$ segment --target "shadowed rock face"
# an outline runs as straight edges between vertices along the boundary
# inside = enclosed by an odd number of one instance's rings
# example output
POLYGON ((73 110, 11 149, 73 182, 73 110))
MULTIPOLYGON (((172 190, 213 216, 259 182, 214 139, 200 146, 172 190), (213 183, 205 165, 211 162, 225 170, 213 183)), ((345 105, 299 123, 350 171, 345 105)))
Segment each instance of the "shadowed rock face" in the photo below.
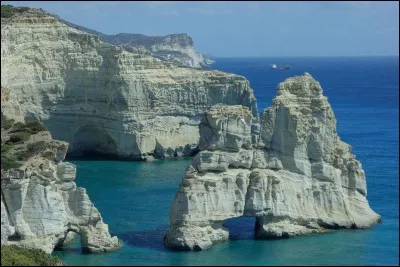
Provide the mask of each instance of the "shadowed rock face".
POLYGON ((208 249, 212 244, 228 239, 229 234, 223 223, 226 219, 241 216, 249 216, 256 217, 255 233, 256 238, 280 238, 319 232, 337 228, 365 228, 379 221, 381 217, 371 209, 366 198, 366 178, 361 164, 350 151, 351 147, 339 139, 336 130, 336 119, 319 83, 307 73, 301 76, 289 78, 278 86, 278 94, 273 101, 271 107, 264 110, 260 123, 260 131, 252 131, 257 123, 253 121, 250 111, 246 107, 217 105, 206 112, 203 121, 200 125, 200 153, 194 157, 179 188, 170 211, 170 229, 164 240, 166 246, 174 249, 187 250, 208 249))
POLYGON ((55 139, 70 142, 69 152, 79 154, 83 151, 100 151, 111 156, 136 160, 141 160, 154 157, 165 158, 191 154, 199 141, 199 124, 203 113, 212 106, 219 103, 247 106, 257 116, 256 100, 247 80, 241 76, 215 71, 206 71, 166 65, 160 60, 150 56, 128 52, 121 48, 101 41, 99 37, 70 27, 44 11, 36 9, 31 9, 23 13, 1 21, 1 84, 15 95, 16 102, 14 107, 27 118, 37 118, 45 124, 55 139), (98 141, 89 142, 94 129, 99 129, 104 143, 98 148, 98 141))

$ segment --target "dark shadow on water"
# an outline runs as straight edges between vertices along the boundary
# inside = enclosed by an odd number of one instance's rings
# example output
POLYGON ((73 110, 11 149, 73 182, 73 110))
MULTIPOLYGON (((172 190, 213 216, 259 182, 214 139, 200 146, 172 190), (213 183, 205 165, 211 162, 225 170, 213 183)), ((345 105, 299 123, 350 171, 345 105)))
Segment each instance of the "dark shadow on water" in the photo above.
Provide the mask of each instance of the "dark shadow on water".
MULTIPOLYGON (((169 229, 169 225, 164 225, 153 229, 140 231, 136 231, 115 233, 111 233, 114 237, 114 235, 121 239, 125 246, 126 245, 142 248, 147 248, 159 251, 166 252, 178 252, 180 251, 171 250, 165 247, 163 243, 164 237, 169 229)), ((224 226, 228 228, 230 232, 230 240, 254 240, 254 232, 255 218, 249 217, 241 217, 225 220, 224 226)))
POLYGON ((255 217, 238 217, 234 218, 228 219, 224 221, 224 225, 229 231, 229 239, 232 240, 253 240, 254 238, 255 217))
POLYGON ((82 248, 65 247, 61 247, 59 248, 55 248, 54 251, 61 251, 66 253, 75 254, 83 254, 82 252, 82 248))
POLYGON ((70 160, 89 161, 138 161, 144 161, 144 160, 126 157, 122 157, 110 154, 101 153, 92 151, 84 151, 80 154, 75 154, 67 153, 65 161, 66 160, 70 160))
POLYGON ((115 235, 122 240, 125 245, 128 245, 141 248, 148 248, 156 250, 165 252, 170 251, 164 246, 163 241, 165 235, 169 229, 169 225, 164 225, 153 229, 140 231, 136 231, 120 233, 112 233, 112 235, 115 235))
POLYGON ((189 155, 179 157, 163 158, 156 158, 153 160, 149 160, 143 159, 136 157, 125 157, 109 154, 102 153, 91 151, 85 151, 80 154, 77 154, 67 153, 65 160, 68 161, 70 160, 75 161, 73 160, 80 161, 114 161, 137 162, 152 162, 156 161, 157 162, 166 160, 167 161, 179 160, 184 159, 191 158, 196 155, 199 151, 200 150, 195 150, 189 155))
POLYGON ((68 254, 83 254, 83 251, 81 245, 81 239, 80 235, 76 234, 74 238, 72 242, 72 243, 64 245, 65 246, 56 246, 54 249, 55 252, 58 251, 68 254))

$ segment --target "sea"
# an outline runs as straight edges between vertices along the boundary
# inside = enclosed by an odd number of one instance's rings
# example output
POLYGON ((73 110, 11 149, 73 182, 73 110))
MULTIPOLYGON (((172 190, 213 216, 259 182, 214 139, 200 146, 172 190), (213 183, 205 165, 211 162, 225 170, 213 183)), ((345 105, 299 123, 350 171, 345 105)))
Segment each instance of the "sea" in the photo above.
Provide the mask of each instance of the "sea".
POLYGON ((230 231, 230 239, 226 242, 214 245, 211 249, 199 252, 177 252, 166 249, 163 245, 163 238, 169 227, 169 211, 179 185, 184 176, 185 168, 190 164, 191 158, 160 160, 149 162, 135 162, 100 160, 71 160, 77 167, 77 185, 86 188, 91 199, 99 210, 112 235, 116 235, 122 242, 122 248, 114 252, 101 254, 82 254, 78 236, 70 247, 52 253, 58 256, 68 265, 240 265, 244 266, 257 265, 399 265, 399 61, 399 57, 347 57, 317 58, 215 58, 216 62, 210 68, 242 75, 248 79, 258 101, 259 114, 269 106, 276 93, 277 85, 289 77, 307 72, 319 81, 331 105, 337 120, 337 131, 342 140, 350 144, 357 159, 361 162, 367 178, 368 201, 372 209, 382 216, 382 222, 368 229, 343 230, 279 240, 253 240, 255 218, 236 218, 227 220, 226 225, 230 231), (270 69, 271 64, 291 66, 290 70, 278 70, 270 69))

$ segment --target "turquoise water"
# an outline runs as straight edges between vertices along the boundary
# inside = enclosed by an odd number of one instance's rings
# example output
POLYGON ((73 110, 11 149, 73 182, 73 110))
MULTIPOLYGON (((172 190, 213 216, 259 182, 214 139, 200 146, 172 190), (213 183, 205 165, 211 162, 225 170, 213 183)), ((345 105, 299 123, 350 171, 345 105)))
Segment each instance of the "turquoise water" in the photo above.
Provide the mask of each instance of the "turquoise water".
POLYGON ((383 223, 366 230, 342 230, 329 233, 279 240, 253 240, 254 218, 241 218, 228 220, 227 225, 230 230, 230 241, 213 246, 210 250, 199 252, 176 252, 165 249, 162 242, 169 225, 169 209, 186 167, 190 162, 189 158, 143 162, 93 161, 71 161, 78 166, 77 181, 78 185, 86 188, 90 197, 102 214, 104 221, 109 224, 111 235, 117 235, 123 242, 122 248, 115 252, 97 255, 81 254, 79 240, 66 250, 53 253, 59 256, 69 265, 399 265, 399 209, 398 126, 399 122, 398 101, 398 58, 313 58, 309 59, 293 58, 260 59, 220 59, 211 67, 247 76, 258 100, 260 111, 269 105, 276 92, 276 85, 287 77, 307 71, 319 81, 324 89, 324 94, 328 97, 338 121, 338 132, 342 139, 353 146, 353 151, 362 164, 367 176, 368 198, 371 207, 383 217, 383 223), (287 71, 270 70, 269 65, 274 64, 289 65, 293 68, 287 71))

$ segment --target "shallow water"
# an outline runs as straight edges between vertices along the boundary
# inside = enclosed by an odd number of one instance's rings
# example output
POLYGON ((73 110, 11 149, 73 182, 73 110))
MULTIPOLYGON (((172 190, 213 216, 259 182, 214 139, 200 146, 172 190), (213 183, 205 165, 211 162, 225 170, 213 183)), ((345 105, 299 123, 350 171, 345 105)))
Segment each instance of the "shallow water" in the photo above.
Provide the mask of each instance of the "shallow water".
POLYGON ((399 176, 398 159, 399 137, 398 125, 399 121, 398 102, 398 57, 386 58, 292 58, 218 59, 213 68, 244 75, 249 80, 257 98, 260 111, 269 106, 276 93, 275 87, 286 78, 307 71, 320 82, 336 116, 338 132, 342 140, 352 145, 353 152, 363 165, 367 178, 368 198, 371 208, 382 216, 384 222, 366 230, 343 230, 322 234, 279 240, 253 240, 254 218, 239 218, 228 220, 226 224, 230 230, 230 241, 213 246, 210 250, 199 252, 176 252, 165 249, 162 242, 169 225, 169 210, 185 169, 190 162, 190 158, 165 160, 149 162, 89 161, 71 161, 78 166, 77 181, 78 185, 86 188, 89 195, 101 213, 104 220, 109 225, 112 235, 117 235, 123 242, 122 248, 115 252, 97 255, 81 254, 79 240, 66 250, 54 252, 69 265, 399 265, 399 222, 398 188, 399 176), (290 65, 290 70, 269 70, 269 64, 290 65))

